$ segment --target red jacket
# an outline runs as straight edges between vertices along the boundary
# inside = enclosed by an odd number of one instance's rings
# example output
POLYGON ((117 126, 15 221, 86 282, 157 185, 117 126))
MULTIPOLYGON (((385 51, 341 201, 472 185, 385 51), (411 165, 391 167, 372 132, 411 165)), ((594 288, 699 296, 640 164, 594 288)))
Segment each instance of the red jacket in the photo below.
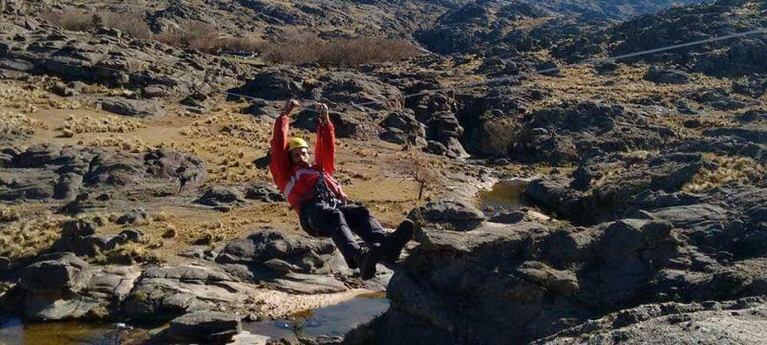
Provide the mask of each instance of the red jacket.
POLYGON ((286 116, 279 116, 275 122, 271 147, 271 153, 270 170, 276 185, 285 196, 293 209, 300 214, 301 205, 313 197, 313 188, 318 180, 320 172, 324 174, 324 179, 329 189, 340 199, 345 197, 340 185, 332 176, 335 171, 334 161, 335 157, 335 138, 334 127, 332 123, 323 124, 318 121, 317 130, 317 140, 314 153, 315 163, 309 168, 302 168, 293 164, 289 154, 287 144, 290 118, 286 116))

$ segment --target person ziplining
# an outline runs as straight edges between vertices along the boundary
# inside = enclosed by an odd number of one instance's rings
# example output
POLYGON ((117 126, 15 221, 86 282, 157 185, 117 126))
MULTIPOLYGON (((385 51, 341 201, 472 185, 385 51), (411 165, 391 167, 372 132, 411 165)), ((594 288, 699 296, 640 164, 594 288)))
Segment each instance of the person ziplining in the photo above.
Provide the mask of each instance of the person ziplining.
POLYGON ((300 104, 294 100, 288 100, 275 123, 271 145, 271 159, 269 167, 275 184, 286 197, 292 209, 297 212, 301 226, 309 235, 316 237, 330 237, 343 256, 348 266, 353 269, 359 268, 362 279, 366 280, 375 276, 377 263, 382 260, 396 263, 405 245, 413 236, 415 225, 412 221, 405 219, 393 233, 387 233, 378 221, 366 207, 349 201, 341 186, 333 177, 335 170, 335 128, 330 120, 327 104, 317 103, 317 137, 314 149, 314 163, 311 164, 309 146, 304 139, 296 137, 288 138, 290 115, 295 107, 300 104), (365 245, 361 245, 354 239, 354 233, 364 240, 365 245))

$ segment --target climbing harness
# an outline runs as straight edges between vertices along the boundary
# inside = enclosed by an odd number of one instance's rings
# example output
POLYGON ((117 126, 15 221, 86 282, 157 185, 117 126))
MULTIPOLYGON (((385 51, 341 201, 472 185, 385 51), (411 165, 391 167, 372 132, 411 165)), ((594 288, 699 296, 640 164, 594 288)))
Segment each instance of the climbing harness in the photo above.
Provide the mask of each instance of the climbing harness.
MULTIPOLYGON (((326 176, 326 173, 321 171, 319 174, 318 180, 314 186, 312 194, 314 198, 321 200, 329 204, 331 208, 336 208, 340 205, 340 201, 335 195, 329 188, 325 180, 326 176)), ((329 175, 327 178, 333 179, 329 175)))

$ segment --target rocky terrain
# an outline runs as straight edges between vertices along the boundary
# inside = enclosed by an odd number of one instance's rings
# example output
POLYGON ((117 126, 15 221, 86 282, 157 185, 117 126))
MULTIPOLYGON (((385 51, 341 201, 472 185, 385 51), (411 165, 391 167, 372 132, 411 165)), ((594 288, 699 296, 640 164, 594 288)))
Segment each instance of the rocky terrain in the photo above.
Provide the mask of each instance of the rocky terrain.
POLYGON ((647 344, 760 344, 764 336, 767 260, 767 34, 767 1, 681 1, 357 1, 4 1, 0 4, 0 343, 21 343, 12 322, 24 324, 23 337, 64 343, 50 335, 107 323, 116 325, 80 343, 402 344, 647 344), (291 123, 296 133, 310 137, 315 125, 314 101, 328 102, 338 138, 337 177, 351 198, 366 205, 390 229, 406 216, 420 225, 400 264, 380 266, 376 278, 365 282, 347 266, 330 240, 306 236, 266 170, 273 121, 285 99, 302 102, 291 123), (254 36, 267 46, 328 44, 348 40, 333 49, 364 62, 377 39, 397 38, 425 50, 367 63, 264 61, 258 54, 236 56, 167 37, 197 25, 224 37, 254 36), (604 58, 749 31, 751 35, 618 60, 604 58), (80 13, 87 25, 76 28, 49 13, 80 13), (94 12, 125 16, 119 26, 94 12))

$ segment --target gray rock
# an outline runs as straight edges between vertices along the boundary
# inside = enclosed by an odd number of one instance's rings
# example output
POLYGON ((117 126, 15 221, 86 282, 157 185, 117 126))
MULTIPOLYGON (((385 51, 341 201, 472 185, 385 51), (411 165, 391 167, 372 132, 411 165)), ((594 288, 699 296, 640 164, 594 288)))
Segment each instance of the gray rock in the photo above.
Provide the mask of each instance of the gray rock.
POLYGON ((121 216, 116 220, 116 224, 122 225, 131 224, 136 224, 140 222, 146 222, 148 219, 148 215, 145 210, 141 209, 135 209, 121 216))
POLYGON ((24 295, 24 313, 26 317, 35 320, 59 320, 83 318, 100 319, 109 318, 113 313, 117 313, 121 301, 127 296, 140 272, 137 267, 129 266, 115 266, 93 267, 71 254, 56 254, 40 258, 44 260, 24 268, 19 286, 24 295))
POLYGON ((442 201, 431 202, 410 212, 408 218, 413 220, 424 226, 428 226, 432 225, 454 230, 465 231, 478 227, 486 218, 482 212, 466 202, 448 200, 442 201))
POLYGON ((136 155, 117 151, 119 152, 106 152, 98 154, 90 163, 88 170, 83 178, 83 182, 89 185, 103 184, 104 185, 121 186, 138 183, 145 177, 146 169, 142 158, 136 155))
POLYGON ((83 219, 79 219, 75 220, 69 220, 63 223, 62 228, 62 237, 79 237, 93 235, 98 226, 95 222, 83 219))
POLYGON ((509 212, 503 212, 492 217, 488 220, 491 222, 510 224, 516 223, 522 221, 525 216, 525 212, 515 211, 509 212))
POLYGON ((232 187, 214 186, 207 189, 195 202, 196 203, 216 207, 231 207, 243 204, 246 200, 244 195, 238 190, 232 187))
POLYGON ((59 179, 57 183, 54 188, 54 193, 53 198, 61 200, 71 200, 75 198, 82 185, 83 176, 79 174, 71 173, 67 173, 59 176, 59 179))
POLYGON ((168 320, 186 313, 197 311, 217 310, 219 308, 234 308, 245 301, 249 295, 257 293, 254 286, 241 283, 230 275, 217 267, 201 262, 193 265, 165 266, 152 266, 145 270, 124 302, 122 311, 129 317, 147 319, 168 320))
POLYGON ((336 293, 347 291, 350 289, 344 283, 336 279, 332 276, 309 274, 289 273, 277 278, 268 280, 264 283, 268 288, 294 294, 303 294, 310 295, 336 293))
POLYGON ((688 74, 682 71, 661 68, 656 66, 651 66, 645 74, 644 79, 650 81, 661 84, 686 84, 690 82, 690 78, 688 74))
POLYGON ((759 297, 731 301, 682 304, 678 303, 648 304, 610 314, 598 319, 588 321, 554 335, 537 340, 531 344, 542 345, 588 344, 595 342, 602 344, 627 344, 640 343, 652 338, 655 344, 676 344, 682 341, 694 343, 706 343, 719 342, 745 344, 760 344, 765 332, 761 329, 752 327, 752 323, 762 323, 765 310, 765 301, 759 297))
POLYGON ((112 98, 113 99, 104 99, 100 100, 102 109, 116 114, 130 116, 160 116, 165 114, 165 112, 158 102, 146 100, 137 100, 112 98))
POLYGON ((167 337, 174 342, 191 343, 227 343, 232 337, 240 332, 242 328, 239 316, 226 313, 207 311, 189 313, 172 320, 167 331, 167 337))
POLYGON ((548 162, 554 164, 581 161, 587 158, 602 156, 610 153, 641 149, 660 148, 676 135, 672 130, 652 124, 652 115, 630 111, 619 105, 610 105, 591 102, 582 102, 576 104, 564 103, 560 106, 537 110, 522 119, 519 124, 520 129, 511 134, 518 137, 511 151, 511 158, 525 162, 548 162), (537 128, 545 129, 547 131, 533 130, 537 128))
POLYGON ((438 142, 432 140, 427 142, 427 146, 424 149, 425 152, 430 153, 437 155, 445 155, 449 152, 447 148, 442 144, 438 142))
POLYGON ((318 274, 331 273, 334 268, 333 264, 336 260, 336 250, 332 242, 326 239, 319 239, 289 235, 269 229, 265 229, 251 234, 245 239, 237 239, 228 243, 216 258, 216 262, 224 264, 241 264, 260 267, 282 274, 289 272, 309 274, 318 274))
POLYGON ((257 183, 247 187, 243 196, 247 199, 255 200, 272 203, 277 202, 281 202, 286 200, 283 194, 276 188, 273 185, 265 183, 257 183))
POLYGON ((703 135, 715 137, 724 136, 737 138, 748 142, 760 144, 767 144, 767 130, 754 128, 728 128, 717 128, 707 129, 703 131, 703 135))
POLYGON ((711 89, 707 90, 697 90, 696 91, 687 93, 688 97, 719 110, 727 111, 741 109, 746 107, 750 104, 731 97, 728 91, 719 89, 711 89))
POLYGON ((416 119, 413 111, 409 109, 392 112, 381 123, 381 127, 385 128, 385 132, 380 135, 380 139, 397 144, 407 144, 413 147, 421 147, 426 146, 426 130, 425 125, 421 123, 416 119))
POLYGON ((40 261, 29 266, 23 270, 19 283, 20 288, 33 292, 44 292, 50 290, 76 292, 83 289, 89 278, 87 270, 89 266, 86 262, 70 253, 52 254, 46 256, 40 257, 40 261))

